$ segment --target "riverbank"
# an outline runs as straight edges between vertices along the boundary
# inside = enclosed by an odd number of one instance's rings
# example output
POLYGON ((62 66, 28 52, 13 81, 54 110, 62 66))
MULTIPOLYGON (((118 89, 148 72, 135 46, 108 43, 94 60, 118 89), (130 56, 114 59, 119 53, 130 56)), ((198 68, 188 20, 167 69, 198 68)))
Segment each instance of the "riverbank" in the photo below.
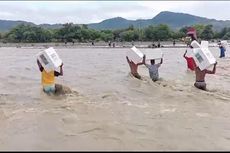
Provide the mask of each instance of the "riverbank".
MULTIPOLYGON (((7 47, 26 48, 46 48, 51 47, 60 48, 131 48, 132 46, 132 42, 115 42, 115 46, 113 47, 113 45, 109 46, 108 43, 102 42, 95 42, 93 46, 92 43, 74 43, 70 42, 66 44, 64 43, 0 43, 0 47, 7 47)), ((173 46, 172 42, 167 42, 161 42, 161 48, 187 48, 187 46, 186 44, 182 42, 178 42, 174 45, 173 46)), ((152 45, 154 43, 150 42, 135 42, 133 43, 136 47, 141 48, 153 48, 152 45)), ((210 42, 209 47, 217 47, 217 43, 211 43, 210 42)), ((156 42, 155 45, 157 45, 156 42)))

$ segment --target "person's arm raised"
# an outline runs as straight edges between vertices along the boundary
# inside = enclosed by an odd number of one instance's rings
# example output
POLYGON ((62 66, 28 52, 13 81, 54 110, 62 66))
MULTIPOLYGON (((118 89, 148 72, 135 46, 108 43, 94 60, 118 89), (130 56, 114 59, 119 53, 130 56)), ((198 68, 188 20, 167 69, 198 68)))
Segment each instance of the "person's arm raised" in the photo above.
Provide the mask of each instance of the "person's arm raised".
POLYGON ((63 67, 62 69, 63 65, 63 62, 60 67, 60 72, 54 71, 54 74, 57 78, 59 76, 63 76, 63 67))
POLYGON ((146 64, 146 55, 144 55, 143 58, 142 62, 137 64, 138 65, 146 64))
POLYGON ((63 76, 63 62, 60 67, 60 75, 63 76))
POLYGON ((183 56, 185 59, 186 56, 185 55, 187 54, 187 50, 186 50, 183 56))
POLYGON ((216 70, 217 61, 214 65, 213 70, 212 71, 208 70, 206 70, 206 73, 209 74, 215 74, 216 70))
POLYGON ((127 62, 130 63, 130 61, 128 57, 129 56, 126 56, 127 62))
POLYGON ((44 68, 42 66, 38 59, 37 60, 37 64, 39 68, 40 71, 42 72, 44 68))
POLYGON ((162 56, 160 64, 163 64, 163 58, 162 56))

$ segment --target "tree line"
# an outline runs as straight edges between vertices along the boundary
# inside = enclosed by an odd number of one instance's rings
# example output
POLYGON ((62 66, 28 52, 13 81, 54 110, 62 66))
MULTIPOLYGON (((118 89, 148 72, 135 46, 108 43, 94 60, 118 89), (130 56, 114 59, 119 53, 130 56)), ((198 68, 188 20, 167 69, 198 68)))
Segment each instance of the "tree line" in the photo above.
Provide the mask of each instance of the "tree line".
MULTIPOLYGON (((177 40, 181 40, 181 38, 186 37, 188 26, 186 26, 178 30, 173 30, 169 28, 169 26, 163 24, 157 25, 151 25, 145 28, 140 29, 135 27, 131 24, 128 28, 116 30, 96 30, 88 28, 87 25, 76 25, 72 23, 63 24, 63 27, 58 29, 46 29, 41 27, 22 24, 17 26, 6 33, 0 33, 0 38, 3 42, 28 43, 33 43, 56 42, 89 42, 106 41, 104 42, 113 41, 121 41, 119 42, 126 41, 130 42, 133 41, 160 41, 177 40)), ((197 37, 203 40, 222 39, 230 39, 230 27, 223 28, 218 32, 213 30, 213 25, 203 25, 199 24, 193 26, 197 31, 197 37)))

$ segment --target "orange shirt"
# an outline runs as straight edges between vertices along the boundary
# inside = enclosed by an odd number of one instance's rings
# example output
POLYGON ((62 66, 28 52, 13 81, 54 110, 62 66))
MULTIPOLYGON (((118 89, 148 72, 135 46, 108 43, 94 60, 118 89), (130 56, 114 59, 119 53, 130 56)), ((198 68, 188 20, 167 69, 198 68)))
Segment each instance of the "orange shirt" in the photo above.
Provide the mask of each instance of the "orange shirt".
POLYGON ((45 86, 50 85, 54 85, 55 84, 55 80, 54 71, 46 72, 44 69, 42 72, 42 85, 45 86))

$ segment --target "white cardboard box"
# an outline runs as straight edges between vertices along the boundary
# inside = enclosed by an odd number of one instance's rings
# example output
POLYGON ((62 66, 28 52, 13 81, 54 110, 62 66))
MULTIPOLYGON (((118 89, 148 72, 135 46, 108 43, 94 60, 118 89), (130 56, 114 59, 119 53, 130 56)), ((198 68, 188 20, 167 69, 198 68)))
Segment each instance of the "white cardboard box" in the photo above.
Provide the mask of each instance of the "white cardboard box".
POLYGON ((144 54, 134 46, 133 46, 130 51, 127 52, 127 55, 130 61, 132 61, 136 64, 142 61, 143 59, 144 54))
POLYGON ((208 48, 209 46, 209 45, 208 41, 201 41, 201 48, 208 48))
POLYGON ((201 45, 195 40, 194 39, 191 43, 191 46, 194 48, 201 48, 201 45))
POLYGON ((215 58, 209 50, 208 48, 194 48, 193 51, 193 57, 197 66, 199 66, 200 69, 203 70, 208 68, 216 62, 216 59, 215 58))
POLYGON ((53 47, 51 47, 47 49, 39 53, 38 53, 37 57, 39 61, 46 71, 47 72, 49 72, 58 68, 62 63, 62 61, 56 52, 53 47))
POLYGON ((146 61, 153 59, 158 60, 162 58, 163 56, 162 50, 158 48, 159 49, 154 49, 141 51, 146 55, 146 61))

